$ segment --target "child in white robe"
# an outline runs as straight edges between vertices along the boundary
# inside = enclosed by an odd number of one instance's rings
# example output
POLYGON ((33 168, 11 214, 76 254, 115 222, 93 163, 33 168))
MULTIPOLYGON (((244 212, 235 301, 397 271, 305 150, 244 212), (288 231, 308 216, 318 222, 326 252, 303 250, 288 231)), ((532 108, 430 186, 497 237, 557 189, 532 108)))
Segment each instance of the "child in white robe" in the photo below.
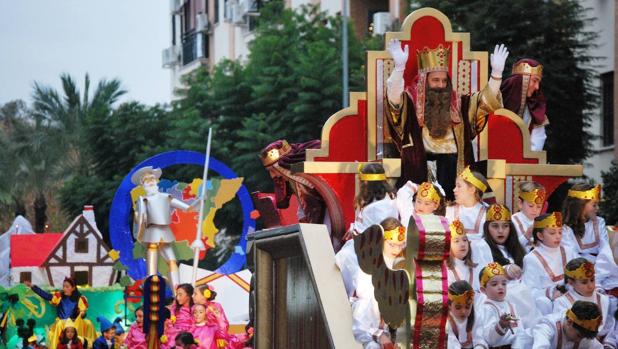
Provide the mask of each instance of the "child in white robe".
POLYGON ((500 264, 505 270, 508 281, 507 288, 507 299, 515 305, 522 315, 522 324, 527 330, 532 328, 538 321, 540 315, 536 308, 530 288, 523 282, 522 277, 523 260, 525 253, 518 240, 516 231, 511 220, 511 215, 509 210, 505 205, 493 204, 487 208, 486 221, 483 227, 483 239, 474 241, 472 245, 474 260, 478 265, 486 265, 493 262, 500 264))
POLYGON ((603 346, 596 338, 599 326, 602 320, 600 311, 597 306, 593 303, 585 301, 576 301, 569 310, 558 313, 551 314, 543 318, 535 327, 533 332, 534 341, 532 349, 552 349, 556 348, 565 349, 603 349, 603 346))
POLYGON ((537 308, 542 315, 550 314, 553 308, 552 301, 566 292, 563 285, 564 277, 564 267, 569 259, 573 259, 576 255, 570 250, 568 250, 561 246, 562 234, 562 217, 559 211, 543 215, 536 218, 533 228, 533 237, 536 248, 524 257, 523 280, 532 291, 537 308))
POLYGON ((360 234, 372 225, 377 224, 389 217, 398 218, 398 213, 393 189, 387 181, 383 166, 379 163, 367 163, 361 167, 359 175, 360 183, 359 193, 355 200, 355 208, 356 214, 355 221, 351 225, 347 238, 349 238, 341 249, 335 256, 335 261, 341 272, 348 297, 352 297, 356 287, 356 276, 359 269, 357 257, 354 251, 353 236, 360 234))
POLYGON ((455 198, 455 205, 446 207, 446 216, 450 223, 456 219, 460 220, 463 224, 466 232, 470 241, 479 240, 482 236, 482 228, 485 221, 486 210, 486 206, 482 200, 483 194, 489 187, 487 180, 482 174, 472 171, 468 167, 456 178, 455 187, 453 190, 455 198))
POLYGON ((506 300, 507 292, 507 279, 505 271, 499 263, 490 263, 481 270, 480 278, 481 291, 485 294, 486 298, 481 307, 483 327, 483 336, 489 347, 489 348, 502 347, 509 347, 514 349, 525 348, 529 348, 531 342, 531 338, 525 331, 521 323, 520 314, 514 304, 506 300))
POLYGON ((463 225, 459 220, 455 220, 449 224, 451 238, 449 258, 445 262, 447 269, 448 284, 450 285, 457 281, 467 281, 476 292, 480 292, 480 289, 478 277, 477 264, 472 261, 472 252, 470 246, 470 242, 464 230, 463 225))
POLYGON ((602 254, 606 256, 606 260, 613 259, 607 256, 613 256, 611 249, 604 219, 598 216, 597 217, 598 205, 601 193, 601 185, 594 187, 588 184, 582 184, 580 183, 573 186, 568 192, 564 205, 563 215, 564 219, 563 244, 565 248, 574 250, 578 255, 587 259, 594 264, 598 256, 602 254))
POLYGON ((615 323, 614 315, 611 311, 609 297, 596 291, 595 274, 595 265, 582 257, 569 261, 565 267, 565 283, 568 284, 569 291, 554 301, 554 313, 563 314, 566 310, 571 308, 576 301, 587 301, 595 304, 600 308, 602 321, 598 329, 597 339, 606 347, 617 349, 617 345, 614 331, 615 323))
MULTIPOLYGON (((353 323, 352 328, 353 334, 357 342, 361 343, 365 349, 380 349, 385 344, 392 344, 388 327, 382 320, 377 302, 374 295, 374 287, 372 283, 372 276, 359 269, 356 282, 357 287, 352 303, 352 313, 353 323)), ((402 254, 406 246, 406 230, 396 218, 387 218, 378 225, 371 226, 366 230, 375 229, 381 230, 383 235, 383 254, 384 261, 389 268, 393 266, 402 254)))
POLYGON ((468 281, 460 280, 451 284, 448 289, 448 306, 449 310, 448 321, 448 343, 447 348, 452 349, 487 348, 482 332, 482 322, 475 316, 474 303, 475 293, 468 281))
POLYGON ((529 181, 525 181, 518 184, 518 188, 519 192, 518 197, 518 204, 520 211, 512 215, 512 220, 517 231, 519 241, 523 248, 528 252, 532 249, 533 245, 532 231, 534 219, 540 215, 544 206, 546 197, 546 192, 543 186, 535 182, 529 181))
POLYGON ((445 216, 445 196, 443 190, 439 184, 435 183, 424 182, 419 185, 409 181, 397 191, 396 201, 401 223, 407 228, 410 218, 425 214, 433 214, 441 216, 445 216))

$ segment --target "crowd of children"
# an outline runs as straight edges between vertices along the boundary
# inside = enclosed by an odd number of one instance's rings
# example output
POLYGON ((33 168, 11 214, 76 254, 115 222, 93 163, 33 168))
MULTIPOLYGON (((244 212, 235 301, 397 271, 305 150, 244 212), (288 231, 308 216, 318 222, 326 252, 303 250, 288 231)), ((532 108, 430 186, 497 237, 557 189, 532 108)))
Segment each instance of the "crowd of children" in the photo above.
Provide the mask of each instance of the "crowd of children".
MULTIPOLYGON (((91 321, 86 319, 88 304, 87 299, 80 294, 73 278, 67 277, 63 283, 63 290, 52 293, 47 292, 34 285, 26 283, 35 293, 55 306, 57 317, 48 334, 47 347, 53 349, 123 349, 147 349, 147 337, 143 330, 144 314, 142 307, 135 309, 135 320, 126 333, 120 317, 111 322, 103 317, 96 317, 101 335, 98 336, 91 321)), ((176 288, 174 302, 169 306, 170 318, 165 320, 164 333, 159 339, 162 349, 178 348, 231 349, 243 349, 253 333, 233 334, 229 333, 229 324, 222 306, 214 301, 217 293, 208 285, 202 285, 194 289, 190 284, 181 284, 176 288)))
MULTIPOLYGON (((504 205, 484 203, 483 196, 491 187, 484 176, 467 168, 457 177, 454 191, 455 202, 445 203, 445 194, 437 183, 406 183, 395 193, 388 183, 383 167, 375 162, 359 168, 360 190, 355 202, 356 218, 348 234, 351 238, 365 233, 373 235, 380 230, 383 236, 383 258, 387 265, 393 264, 405 249, 405 241, 398 232, 419 219, 433 215, 446 216, 450 231, 450 255, 445 264, 448 276, 448 348, 618 348, 617 339, 618 268, 603 218, 597 216, 597 207, 601 194, 601 187, 576 183, 568 192, 562 212, 543 212, 546 205, 546 191, 542 185, 529 181, 519 183, 516 190, 518 212, 513 213, 504 205)), ((371 276, 360 270, 353 243, 348 241, 336 256, 352 307, 354 337, 366 348, 382 348, 391 345, 390 330, 383 322, 374 295, 371 276)))

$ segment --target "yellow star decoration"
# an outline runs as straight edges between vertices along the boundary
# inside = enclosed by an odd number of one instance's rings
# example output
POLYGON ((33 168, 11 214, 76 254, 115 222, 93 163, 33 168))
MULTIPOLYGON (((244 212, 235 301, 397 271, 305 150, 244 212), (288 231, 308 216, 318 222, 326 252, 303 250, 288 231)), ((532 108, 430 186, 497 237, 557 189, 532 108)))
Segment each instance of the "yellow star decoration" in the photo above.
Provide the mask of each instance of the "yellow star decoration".
POLYGON ((120 251, 118 251, 114 249, 113 249, 109 251, 108 254, 113 261, 115 261, 119 259, 120 251))

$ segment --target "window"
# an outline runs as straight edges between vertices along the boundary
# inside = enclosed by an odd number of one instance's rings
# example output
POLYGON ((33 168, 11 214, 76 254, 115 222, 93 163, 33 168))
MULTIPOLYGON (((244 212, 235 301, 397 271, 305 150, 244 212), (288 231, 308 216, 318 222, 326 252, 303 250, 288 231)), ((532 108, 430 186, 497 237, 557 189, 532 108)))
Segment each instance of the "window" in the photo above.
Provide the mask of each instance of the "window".
POLYGON ((75 243, 75 252, 78 253, 88 253, 88 249, 89 241, 87 238, 76 238, 75 243))
POLYGON ((89 283, 89 275, 88 271, 76 271, 74 274, 74 278, 77 285, 88 285, 89 283))
POLYGON ((614 71, 601 74, 601 83, 602 105, 602 142, 603 146, 610 146, 614 144, 614 114, 613 116, 614 101, 613 97, 614 91, 613 81, 614 77, 614 71))
POLYGON ((214 0, 214 24, 219 23, 219 1, 221 0, 214 0))
POLYGON ((21 272, 20 275, 20 283, 28 282, 32 282, 32 273, 30 272, 21 272))

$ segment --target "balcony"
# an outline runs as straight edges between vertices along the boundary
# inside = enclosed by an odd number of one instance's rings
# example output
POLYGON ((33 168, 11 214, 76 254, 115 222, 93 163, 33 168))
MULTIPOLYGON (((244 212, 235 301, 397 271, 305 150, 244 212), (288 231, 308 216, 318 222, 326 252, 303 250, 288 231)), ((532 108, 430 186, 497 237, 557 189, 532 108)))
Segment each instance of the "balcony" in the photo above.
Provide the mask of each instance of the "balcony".
POLYGON ((192 32, 187 34, 183 37, 182 44, 182 66, 189 64, 194 61, 203 58, 208 58, 209 55, 208 50, 208 36, 201 32, 192 32))

